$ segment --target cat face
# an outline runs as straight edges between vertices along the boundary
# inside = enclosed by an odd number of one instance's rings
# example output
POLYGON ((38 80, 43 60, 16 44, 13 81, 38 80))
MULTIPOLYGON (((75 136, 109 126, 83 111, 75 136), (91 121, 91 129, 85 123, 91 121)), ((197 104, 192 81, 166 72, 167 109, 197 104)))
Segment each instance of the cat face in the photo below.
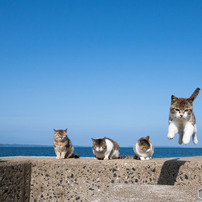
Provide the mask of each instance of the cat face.
POLYGON ((171 99, 171 104, 170 111, 173 116, 174 117, 180 119, 186 119, 190 117, 192 113, 193 107, 193 102, 192 100, 188 98, 189 99, 182 98, 178 98, 174 96, 172 96, 171 99))
POLYGON ((174 118, 183 119, 189 119, 191 116, 193 112, 192 113, 193 107, 193 102, 198 95, 200 90, 200 88, 196 88, 195 90, 189 98, 178 98, 173 95, 171 97, 171 104, 170 111, 174 118))
POLYGON ((67 136, 67 129, 63 130, 55 130, 54 128, 54 137, 58 140, 62 140, 66 138, 67 136))
POLYGON ((107 146, 106 143, 105 139, 104 138, 102 139, 95 139, 91 138, 92 140, 92 144, 93 142, 92 146, 94 151, 99 152, 104 152, 105 151, 107 146))
POLYGON ((139 149, 143 151, 147 151, 150 147, 149 136, 148 136, 145 138, 143 137, 138 140, 138 143, 139 149))

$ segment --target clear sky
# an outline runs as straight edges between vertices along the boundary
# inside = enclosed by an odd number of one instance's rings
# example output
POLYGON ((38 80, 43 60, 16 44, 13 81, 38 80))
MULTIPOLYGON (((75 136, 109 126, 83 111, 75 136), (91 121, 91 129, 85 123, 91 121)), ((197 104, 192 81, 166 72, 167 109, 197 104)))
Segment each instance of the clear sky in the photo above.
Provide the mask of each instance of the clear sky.
MULTIPOLYGON (((168 119, 170 100, 172 94, 178 97, 189 97, 197 87, 202 88, 202 0, 166 0, 162 1, 112 0, 70 0, 65 1, 42 0, 22 1, 0 0, 0 144, 28 144, 53 145, 53 129, 63 129, 68 128, 68 134, 74 145, 91 146, 91 137, 96 138, 107 136, 118 142, 120 146, 133 146, 140 137, 149 135, 155 146, 178 146, 178 135, 172 141, 167 139, 168 119)), ((194 102, 194 110, 197 120, 199 147, 202 147, 202 91, 194 102)), ((197 147, 191 142, 187 147, 197 147)))

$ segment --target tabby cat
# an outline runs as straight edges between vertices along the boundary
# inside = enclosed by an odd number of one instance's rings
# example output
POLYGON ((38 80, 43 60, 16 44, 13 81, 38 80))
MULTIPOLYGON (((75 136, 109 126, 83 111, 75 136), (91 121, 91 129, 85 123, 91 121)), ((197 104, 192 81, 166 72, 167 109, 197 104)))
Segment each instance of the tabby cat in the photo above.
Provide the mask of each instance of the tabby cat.
POLYGON ((148 136, 145 138, 143 137, 138 140, 134 147, 134 151, 136 155, 136 159, 145 160, 149 160, 151 159, 154 152, 154 148, 152 143, 149 139, 149 136, 148 136))
POLYGON ((180 144, 185 143, 183 144, 188 144, 190 141, 191 136, 194 143, 194 144, 198 144, 198 142, 196 132, 197 132, 195 114, 194 116, 193 109, 193 102, 199 93, 200 89, 201 88, 197 88, 192 95, 188 98, 178 98, 173 95, 171 97, 171 102, 169 118, 168 137, 169 139, 173 139, 176 134, 178 133, 179 135, 179 139, 178 143, 180 144))
POLYGON ((106 137, 105 137, 101 139, 95 139, 91 138, 92 140, 92 144, 93 152, 96 158, 100 160, 115 159, 117 159, 119 156, 119 144, 114 141, 106 137))
POLYGON ((54 143, 54 147, 56 155, 57 156, 56 159, 73 158, 79 158, 79 155, 77 154, 73 154, 74 150, 74 148, 70 140, 67 136, 67 129, 63 130, 55 130, 54 128, 54 140, 53 138, 54 143))

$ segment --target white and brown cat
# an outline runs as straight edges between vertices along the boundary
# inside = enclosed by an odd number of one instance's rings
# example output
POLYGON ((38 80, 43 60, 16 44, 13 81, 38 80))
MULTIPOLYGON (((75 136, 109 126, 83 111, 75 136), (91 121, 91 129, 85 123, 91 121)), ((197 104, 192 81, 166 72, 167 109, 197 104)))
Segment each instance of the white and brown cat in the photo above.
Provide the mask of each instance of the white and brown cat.
POLYGON ((54 144, 54 149, 57 157, 56 158, 56 159, 73 158, 79 158, 79 155, 77 154, 73 154, 74 150, 74 146, 73 148, 71 141, 67 136, 67 129, 63 130, 55 130, 54 128, 54 140, 53 138, 54 144))
POLYGON ((105 137, 101 139, 95 139, 91 138, 92 140, 92 144, 93 152, 96 158, 100 160, 116 159, 119 158, 119 147, 118 143, 117 143, 109 138, 105 137))
POLYGON ((199 93, 200 89, 201 88, 197 88, 192 95, 188 98, 178 98, 173 95, 171 97, 171 102, 169 118, 168 137, 168 139, 173 139, 178 132, 179 136, 179 140, 178 143, 180 144, 185 143, 183 144, 188 144, 190 141, 191 136, 194 143, 194 144, 198 144, 197 136, 196 133, 197 133, 196 120, 195 116, 193 112, 193 102, 199 93))
POLYGON ((144 139, 144 137, 140 138, 137 142, 134 147, 134 151, 136 155, 135 158, 141 160, 149 160, 151 159, 154 152, 154 148, 152 143, 149 139, 149 136, 145 137, 144 139))

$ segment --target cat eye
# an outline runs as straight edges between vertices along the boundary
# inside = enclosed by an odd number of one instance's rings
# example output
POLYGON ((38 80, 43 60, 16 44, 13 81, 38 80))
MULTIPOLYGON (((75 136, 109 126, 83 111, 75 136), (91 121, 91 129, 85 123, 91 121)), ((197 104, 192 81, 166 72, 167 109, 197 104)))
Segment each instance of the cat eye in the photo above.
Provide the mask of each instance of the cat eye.
POLYGON ((187 109, 183 111, 185 111, 186 112, 190 110, 187 109))
POLYGON ((179 109, 175 109, 177 111, 181 111, 179 109))

